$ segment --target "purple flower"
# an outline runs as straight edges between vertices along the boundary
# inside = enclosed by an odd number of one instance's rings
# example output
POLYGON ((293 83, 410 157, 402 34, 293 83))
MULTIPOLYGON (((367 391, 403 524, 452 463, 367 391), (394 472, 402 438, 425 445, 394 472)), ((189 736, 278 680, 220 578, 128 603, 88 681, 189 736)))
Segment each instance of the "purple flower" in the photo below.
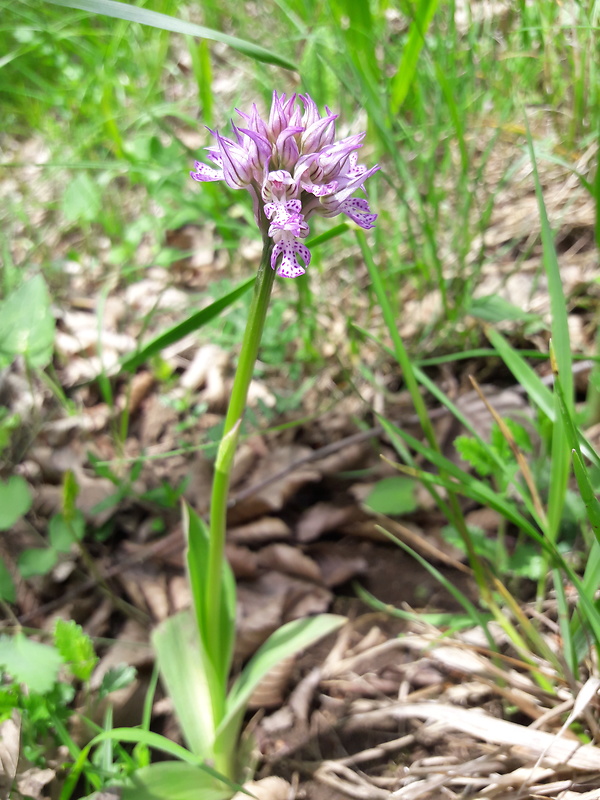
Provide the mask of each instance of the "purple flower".
POLYGON ((316 214, 329 218, 343 213, 364 229, 373 228, 377 215, 372 213, 365 198, 353 196, 357 191, 364 190, 364 181, 379 169, 378 165, 371 168, 358 164, 358 149, 363 145, 364 133, 335 141, 335 121, 338 117, 326 107, 323 118, 314 102, 308 95, 279 96, 275 91, 268 120, 263 120, 254 104, 249 114, 238 110, 243 122, 242 128, 232 123, 234 139, 227 138, 214 131, 210 131, 218 145, 207 148, 208 156, 215 168, 196 161, 191 177, 200 182, 224 180, 231 189, 247 189, 253 197, 255 218, 262 232, 273 240, 271 264, 280 276, 293 278, 303 274, 311 259, 310 251, 302 242, 309 234, 308 218, 316 214))

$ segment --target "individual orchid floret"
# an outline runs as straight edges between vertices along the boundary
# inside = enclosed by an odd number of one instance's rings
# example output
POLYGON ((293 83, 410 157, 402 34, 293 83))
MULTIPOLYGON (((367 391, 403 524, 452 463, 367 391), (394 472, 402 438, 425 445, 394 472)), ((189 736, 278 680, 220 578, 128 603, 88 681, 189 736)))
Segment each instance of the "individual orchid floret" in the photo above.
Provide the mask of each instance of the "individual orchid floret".
POLYGON ((364 192, 364 182, 379 169, 379 165, 369 168, 358 163, 358 150, 363 146, 364 132, 335 141, 335 124, 338 116, 325 106, 325 115, 321 116, 315 102, 307 95, 279 95, 274 91, 268 120, 262 119, 255 104, 249 113, 238 111, 244 127, 237 127, 232 123, 235 141, 212 131, 218 145, 208 148, 208 158, 215 164, 216 169, 197 161, 190 177, 199 182, 224 181, 231 189, 247 189, 253 197, 255 218, 264 237, 271 240, 271 265, 281 277, 296 277, 304 273, 310 262, 311 254, 302 240, 308 236, 310 216, 317 215, 329 218, 343 213, 363 229, 373 228, 377 215, 371 212, 366 197, 354 197, 356 192, 364 192))

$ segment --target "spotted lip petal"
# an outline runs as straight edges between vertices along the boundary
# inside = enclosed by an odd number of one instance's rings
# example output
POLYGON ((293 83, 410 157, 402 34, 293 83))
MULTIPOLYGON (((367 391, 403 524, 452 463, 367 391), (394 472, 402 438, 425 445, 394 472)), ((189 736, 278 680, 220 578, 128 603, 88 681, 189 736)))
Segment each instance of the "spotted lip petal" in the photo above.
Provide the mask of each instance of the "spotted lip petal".
POLYGON ((277 276, 295 278, 305 273, 306 269, 299 264, 296 256, 300 256, 304 262, 306 267, 310 265, 311 255, 309 249, 304 245, 292 238, 284 238, 277 243, 273 250, 271 260, 271 265, 274 270, 277 267, 277 276), (277 263, 280 255, 282 256, 281 261, 278 266, 277 263))
POLYGON ((283 231, 291 233, 295 237, 305 237, 308 233, 308 227, 301 212, 302 206, 300 200, 291 200, 284 203, 279 202, 266 204, 264 208, 265 214, 269 220, 272 220, 269 228, 268 235, 274 237, 278 231, 283 231))
POLYGON ((254 103, 249 113, 238 111, 243 127, 238 127, 232 122, 233 138, 224 137, 217 131, 210 131, 216 140, 216 146, 207 148, 208 158, 216 168, 197 162, 190 176, 200 182, 225 181, 230 188, 248 190, 252 196, 255 218, 264 236, 272 237, 273 245, 271 265, 281 277, 296 277, 304 273, 310 262, 311 254, 303 241, 309 233, 308 219, 315 214, 328 218, 343 213, 365 230, 372 228, 378 215, 371 213, 367 199, 354 196, 356 192, 364 189, 364 183, 380 166, 369 168, 358 163, 358 150, 362 147, 365 134, 361 133, 335 141, 335 126, 338 115, 325 106, 325 113, 322 117, 316 104, 309 95, 280 95, 274 91, 268 119, 261 117, 254 103))
POLYGON ((374 222, 378 214, 371 214, 367 199, 361 198, 352 198, 342 202, 340 210, 353 220, 357 224, 364 229, 370 229, 374 227, 374 222))

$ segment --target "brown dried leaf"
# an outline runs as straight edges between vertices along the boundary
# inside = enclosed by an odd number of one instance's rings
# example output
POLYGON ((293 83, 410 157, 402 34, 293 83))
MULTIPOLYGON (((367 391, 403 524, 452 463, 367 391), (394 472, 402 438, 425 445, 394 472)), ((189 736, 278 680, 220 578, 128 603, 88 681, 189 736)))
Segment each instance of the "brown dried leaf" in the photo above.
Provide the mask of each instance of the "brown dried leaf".
POLYGON ((281 706, 292 674, 295 662, 295 656, 291 656, 281 661, 266 674, 253 693, 249 701, 248 706, 250 710, 261 708, 275 708, 281 706))
POLYGON ((283 543, 269 545, 262 549, 258 555, 258 564, 263 567, 298 576, 321 584, 321 573, 316 563, 297 548, 283 543))
POLYGON ((268 637, 275 630, 288 621, 324 611, 330 606, 332 594, 326 589, 309 582, 273 571, 268 571, 250 584, 242 583, 238 588, 238 604, 236 648, 236 657, 243 660, 249 657, 268 637))
POLYGON ((153 658, 153 654, 149 639, 149 631, 134 620, 129 618, 125 623, 115 643, 109 648, 96 667, 90 681, 90 687, 94 690, 98 689, 105 675, 111 668, 122 664, 126 664, 137 667, 151 665, 153 658))
POLYGON ((226 543, 226 556, 236 578, 241 579, 256 578, 258 570, 258 561, 257 554, 247 548, 231 543, 226 543))
POLYGON ((17 713, 14 711, 12 717, 0 723, 0 797, 3 800, 8 800, 12 784, 17 772, 20 749, 20 734, 21 724, 20 719, 17 713))
POLYGON ((130 416, 135 414, 153 387, 156 379, 151 371, 141 371, 133 376, 127 392, 118 398, 117 404, 120 409, 124 409, 127 405, 130 416))
POLYGON ((320 537, 323 533, 334 530, 345 523, 356 520, 356 514, 362 515, 357 506, 349 505, 341 507, 329 502, 320 502, 307 509, 301 516, 296 527, 296 537, 299 542, 310 542, 320 537))
POLYGON ((275 539, 289 539, 292 535, 289 527, 281 518, 266 516, 245 525, 234 527, 229 529, 227 534, 229 541, 239 544, 260 544, 266 541, 271 541, 275 539))
POLYGON ((174 576, 169 583, 169 594, 172 608, 174 613, 190 607, 192 601, 191 590, 187 578, 183 576, 174 576))
POLYGON ((281 626, 286 596, 286 588, 278 581, 269 580, 269 576, 264 575, 249 586, 242 584, 238 588, 237 632, 235 646, 236 657, 244 661, 261 646, 271 633, 281 626))
POLYGON ((168 594, 167 579, 163 573, 155 574, 146 573, 138 573, 137 577, 142 595, 145 601, 145 605, 150 611, 154 620, 157 622, 164 620, 169 614, 170 606, 168 594))
MULTIPOLYGON (((258 488, 253 494, 235 505, 229 514, 228 518, 231 524, 235 524, 280 510, 291 496, 307 483, 318 481, 322 474, 316 468, 304 466, 262 488, 258 488)), ((281 473, 291 465, 301 460, 312 453, 312 449, 299 445, 286 445, 278 448, 263 459, 248 481, 249 485, 259 485, 264 481, 281 473)))
POLYGON ((316 468, 324 475, 331 475, 351 469, 356 469, 365 465, 367 459, 371 452, 371 447, 368 442, 362 442, 349 445, 326 457, 314 462, 316 468))
POLYGON ((157 395, 153 395, 144 403, 143 414, 141 418, 140 435, 140 444, 142 448, 146 448, 159 442, 170 433, 178 421, 178 413, 174 408, 167 406, 163 399, 157 395))
MULTIPOLYGON (((258 800, 289 800, 292 790, 291 785, 282 778, 274 776, 270 776, 257 781, 250 781, 244 784, 244 789, 249 792, 258 800)), ((232 800, 247 800, 249 795, 239 792, 233 796, 232 800)))
POLYGON ((207 344, 200 347, 195 353, 191 362, 181 377, 180 382, 181 387, 188 391, 197 391, 202 385, 206 388, 202 395, 202 399, 206 402, 214 404, 220 404, 224 401, 225 383, 225 376, 230 360, 229 354, 215 344, 207 344))
POLYGON ((368 563, 366 559, 360 556, 345 555, 339 551, 338 542, 323 542, 310 549, 310 553, 317 563, 321 574, 322 581, 326 587, 331 588, 338 586, 353 578, 368 573, 368 563))
POLYGON ((51 769, 30 768, 16 777, 16 786, 21 795, 29 800, 40 800, 44 792, 44 787, 53 780, 56 774, 55 770, 51 769))

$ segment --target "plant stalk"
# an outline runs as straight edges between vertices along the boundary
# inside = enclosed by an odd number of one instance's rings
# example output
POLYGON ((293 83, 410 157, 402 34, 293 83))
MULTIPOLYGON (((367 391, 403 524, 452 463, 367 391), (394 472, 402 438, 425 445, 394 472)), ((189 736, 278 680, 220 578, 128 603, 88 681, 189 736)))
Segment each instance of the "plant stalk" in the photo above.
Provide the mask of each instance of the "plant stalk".
POLYGON ((208 575, 206 588, 207 606, 212 612, 208 622, 207 640, 209 644, 209 657, 213 662, 219 675, 228 670, 229 666, 216 663, 220 650, 219 643, 222 606, 223 564, 226 533, 227 504, 231 470, 247 398, 262 335, 271 293, 276 273, 270 266, 273 241, 265 236, 261 261, 257 276, 233 385, 222 438, 217 452, 211 497, 209 526, 210 536, 208 575))

